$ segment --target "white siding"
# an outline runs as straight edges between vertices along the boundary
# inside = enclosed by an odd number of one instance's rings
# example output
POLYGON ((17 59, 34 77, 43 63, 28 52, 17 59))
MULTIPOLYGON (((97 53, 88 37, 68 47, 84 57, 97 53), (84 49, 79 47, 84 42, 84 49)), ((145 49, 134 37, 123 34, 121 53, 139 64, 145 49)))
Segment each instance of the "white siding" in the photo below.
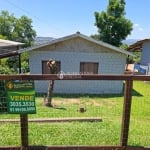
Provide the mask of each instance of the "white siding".
MULTIPOLYGON (((109 50, 108 50, 98 46, 94 44, 92 45, 91 43, 87 43, 87 41, 82 41, 77 40, 74 44, 72 40, 70 45, 69 41, 68 43, 65 42, 61 44, 55 45, 50 46, 52 47, 45 47, 42 51, 42 49, 30 52, 30 73, 33 74, 41 74, 42 72, 42 60, 48 60, 51 58, 61 62, 61 71, 62 71, 66 74, 79 74, 80 68, 80 62, 98 62, 99 64, 98 73, 101 74, 123 74, 124 72, 125 65, 126 61, 126 56, 123 54, 115 52, 111 52, 110 48, 109 50)), ((54 90, 55 93, 92 93, 121 93, 123 85, 122 81, 73 81, 69 80, 67 81, 55 81, 54 90)), ((47 93, 48 81, 36 81, 35 85, 37 93, 38 92, 42 92, 47 93)))

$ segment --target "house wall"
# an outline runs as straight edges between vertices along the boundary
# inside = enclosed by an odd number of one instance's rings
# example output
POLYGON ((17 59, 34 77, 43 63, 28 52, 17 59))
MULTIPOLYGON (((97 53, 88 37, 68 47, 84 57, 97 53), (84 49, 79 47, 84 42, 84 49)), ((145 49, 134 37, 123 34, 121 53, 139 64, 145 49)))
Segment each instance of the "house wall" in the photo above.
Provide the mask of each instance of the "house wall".
POLYGON ((142 53, 141 58, 141 64, 145 65, 149 65, 147 64, 150 63, 150 41, 147 41, 143 43, 142 53))
MULTIPOLYGON (((30 70, 31 74, 38 74, 42 73, 42 60, 48 60, 51 58, 56 60, 57 61, 61 61, 61 71, 66 74, 79 74, 80 72, 80 62, 98 62, 99 64, 98 70, 98 74, 123 74, 125 66, 126 58, 124 54, 113 52, 107 49, 94 44, 87 41, 86 40, 76 39, 77 40, 64 42, 37 50, 30 53, 30 70)), ((122 85, 123 85, 121 81, 82 81, 78 80, 74 81, 68 80, 69 81, 64 81, 58 80, 60 81, 55 81, 54 90, 55 93, 110 93, 121 93, 122 91, 122 85)), ((36 81, 35 85, 36 87, 36 91, 38 92, 42 92, 47 93, 48 81, 36 81)))

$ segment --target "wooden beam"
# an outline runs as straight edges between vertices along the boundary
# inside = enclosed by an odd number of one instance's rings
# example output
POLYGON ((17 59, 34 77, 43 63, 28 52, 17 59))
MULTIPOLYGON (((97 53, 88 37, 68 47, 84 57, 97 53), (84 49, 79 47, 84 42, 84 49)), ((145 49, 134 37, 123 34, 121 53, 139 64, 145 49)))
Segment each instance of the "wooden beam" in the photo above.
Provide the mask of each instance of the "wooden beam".
POLYGON ((125 83, 124 99, 123 109, 122 124, 121 135, 120 142, 120 146, 127 146, 128 144, 128 138, 129 130, 130 118, 131 106, 132 96, 133 80, 127 80, 125 83))
POLYGON ((71 75, 60 75, 62 76, 55 74, 41 74, 27 75, 22 74, 18 75, 0 75, 0 80, 133 80, 146 81, 150 81, 150 76, 142 75, 123 75, 125 74, 121 75, 103 75, 105 74, 101 75, 84 75, 80 74, 74 75, 75 74, 71 75))
POLYGON ((20 119, 21 133, 21 146, 22 146, 21 150, 26 150, 29 144, 28 141, 28 115, 26 114, 20 114, 20 119))

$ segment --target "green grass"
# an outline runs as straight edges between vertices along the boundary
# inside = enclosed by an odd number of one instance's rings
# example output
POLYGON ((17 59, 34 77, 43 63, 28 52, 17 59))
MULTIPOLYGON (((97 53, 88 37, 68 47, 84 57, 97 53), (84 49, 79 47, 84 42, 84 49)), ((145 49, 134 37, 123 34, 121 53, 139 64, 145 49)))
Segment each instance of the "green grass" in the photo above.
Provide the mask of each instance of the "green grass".
MULTIPOLYGON (((43 97, 37 97, 36 100, 36 106, 37 112, 38 113, 29 115, 29 118, 52 118, 71 117, 99 117, 103 116, 104 117, 108 117, 113 114, 116 115, 120 116, 120 115, 122 112, 122 107, 123 97, 119 95, 106 95, 100 96, 102 95, 88 96, 83 96, 77 97, 79 96, 74 95, 74 98, 72 98, 72 94, 71 96, 66 96, 62 97, 58 96, 54 97, 53 100, 54 105, 56 105, 56 108, 46 107, 42 106, 43 97), (85 107, 87 111, 85 112, 87 113, 79 113, 78 111, 80 107, 85 107)), ((20 115, 16 114, 0 114, 0 118, 5 119, 11 118, 12 119, 19 119, 20 115)))
POLYGON ((136 90, 136 92, 133 92, 132 103, 130 127, 129 136, 129 145, 143 145, 150 146, 150 85, 149 83, 141 82, 134 82, 134 90, 136 90))
MULTIPOLYGON (((36 97, 37 110, 37 114, 29 115, 29 118, 51 118, 74 117, 101 117, 103 120, 103 122, 93 122, 95 123, 87 122, 57 123, 50 123, 52 124, 44 123, 41 124, 37 123, 29 123, 29 144, 32 145, 94 145, 119 145, 120 140, 123 102, 123 95, 79 95, 81 96, 73 95, 68 96, 64 95, 58 95, 53 98, 53 104, 62 109, 49 108, 42 106, 42 97, 36 97), (87 111, 84 113, 79 113, 77 110, 81 107, 85 107, 87 111)), ((131 121, 129 135, 129 145, 138 146, 150 146, 150 130, 149 126, 150 122, 150 94, 149 90, 150 88, 150 84, 142 82, 134 82, 134 87, 132 100, 131 121)), ((20 129, 19 124, 0 124, 0 146, 13 145, 20 145, 20 129)), ((19 115, 4 114, 0 114, 0 119, 9 118, 19 118, 19 115)))

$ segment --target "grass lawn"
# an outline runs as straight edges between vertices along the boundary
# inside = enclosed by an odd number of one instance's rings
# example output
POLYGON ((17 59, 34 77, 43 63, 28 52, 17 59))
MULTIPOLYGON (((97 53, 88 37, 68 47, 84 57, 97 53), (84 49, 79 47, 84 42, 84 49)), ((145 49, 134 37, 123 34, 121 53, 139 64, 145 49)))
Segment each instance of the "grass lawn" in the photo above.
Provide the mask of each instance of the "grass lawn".
MULTIPOLYGON (((123 95, 83 95, 73 95, 68 96, 62 95, 64 96, 54 96, 53 100, 53 104, 59 107, 59 109, 49 108, 42 106, 42 97, 36 97, 37 110, 36 114, 29 115, 29 119, 32 118, 51 118, 74 117, 100 117, 104 120, 101 122, 82 122, 60 123, 29 123, 29 144, 32 145, 94 145, 119 145, 120 140, 123 102, 123 95), (86 107, 86 112, 81 113, 77 110, 81 107, 86 107)), ((142 82, 134 82, 134 87, 132 101, 131 121, 129 135, 129 140, 128 144, 135 146, 150 146, 150 130, 149 126, 150 122, 150 94, 149 90, 150 88, 150 84, 142 82)), ((9 123, 5 124, 0 124, 0 146, 13 145, 20 145, 20 128, 19 124, 14 124, 9 123)), ((17 118, 19 119, 19 115, 4 114, 0 114, 0 119, 17 118)))

